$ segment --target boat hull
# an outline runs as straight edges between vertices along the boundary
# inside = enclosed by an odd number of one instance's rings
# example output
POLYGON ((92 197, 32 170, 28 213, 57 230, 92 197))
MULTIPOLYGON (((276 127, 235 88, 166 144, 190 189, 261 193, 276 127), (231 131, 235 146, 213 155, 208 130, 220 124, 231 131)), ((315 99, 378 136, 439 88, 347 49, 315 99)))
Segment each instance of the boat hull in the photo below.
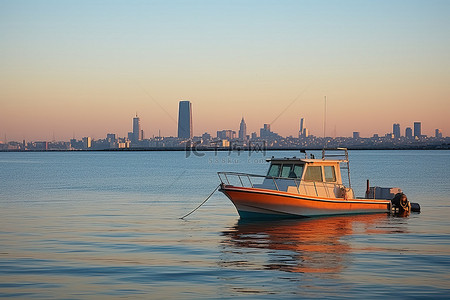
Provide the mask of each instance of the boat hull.
POLYGON ((389 212, 391 203, 389 200, 369 199, 352 199, 326 198, 309 196, 273 190, 232 186, 223 184, 220 189, 232 202, 235 206, 241 218, 291 218, 314 217, 331 215, 352 214, 359 214, 389 212))

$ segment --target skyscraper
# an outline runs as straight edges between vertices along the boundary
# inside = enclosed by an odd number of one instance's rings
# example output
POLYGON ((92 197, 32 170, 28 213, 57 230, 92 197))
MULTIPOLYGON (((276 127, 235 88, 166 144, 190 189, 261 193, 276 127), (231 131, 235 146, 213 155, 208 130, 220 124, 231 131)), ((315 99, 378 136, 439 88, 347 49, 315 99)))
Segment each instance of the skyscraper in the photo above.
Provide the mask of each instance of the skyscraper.
POLYGON ((88 149, 92 147, 92 138, 90 137, 83 137, 82 140, 84 149, 88 149))
POLYGON ((307 128, 306 127, 306 120, 303 118, 301 118, 300 121, 300 127, 299 134, 299 138, 304 137, 308 137, 309 133, 307 128))
POLYGON ((396 123, 394 123, 393 126, 393 130, 394 138, 399 138, 401 137, 400 128, 400 124, 396 123))
POLYGON ((422 133, 421 135, 421 122, 414 122, 414 137, 421 137, 422 133))
POLYGON ((435 137, 438 138, 442 138, 443 137, 441 129, 435 129, 435 137))
POLYGON ((275 140, 280 138, 281 137, 280 135, 276 133, 271 131, 271 127, 270 124, 264 124, 263 128, 260 128, 260 138, 262 139, 275 140))
POLYGON ((190 101, 180 101, 179 104, 178 128, 178 138, 185 139, 191 139, 193 136, 192 115, 192 105, 190 101))
POLYGON ((260 136, 261 138, 265 138, 269 137, 271 132, 270 129, 270 124, 264 124, 263 128, 260 128, 260 136))
POLYGON ((304 118, 302 118, 301 117, 300 122, 299 137, 302 137, 303 136, 303 132, 304 126, 305 125, 304 118))
POLYGON ((136 115, 133 119, 133 126, 132 137, 131 141, 134 143, 138 142, 138 141, 142 140, 143 132, 141 129, 140 124, 140 118, 136 115))
POLYGON ((409 139, 411 139, 413 137, 412 134, 412 129, 409 127, 408 126, 405 130, 405 137, 409 139))
POLYGON ((243 117, 242 118, 240 125, 239 134, 239 139, 242 140, 246 140, 247 136, 247 131, 246 124, 243 117))

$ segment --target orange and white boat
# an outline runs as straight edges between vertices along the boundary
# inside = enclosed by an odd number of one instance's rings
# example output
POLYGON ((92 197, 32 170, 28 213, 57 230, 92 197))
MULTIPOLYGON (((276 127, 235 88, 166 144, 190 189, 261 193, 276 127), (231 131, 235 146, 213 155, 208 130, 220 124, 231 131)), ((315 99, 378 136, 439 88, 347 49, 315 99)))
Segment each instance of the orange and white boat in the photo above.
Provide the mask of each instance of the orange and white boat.
POLYGON ((355 198, 351 186, 348 153, 346 148, 335 149, 323 150, 321 159, 316 159, 312 156, 308 159, 305 152, 305 158, 275 158, 267 159, 270 165, 267 175, 259 175, 230 172, 218 172, 221 183, 219 190, 227 196, 235 206, 241 218, 300 217, 311 217, 342 214, 355 214, 389 212, 395 207, 410 212, 411 205, 399 188, 393 188, 367 187, 365 198, 355 198), (342 179, 342 171, 346 171, 348 185, 344 185, 342 179), (398 200, 391 201, 394 197, 398 200))

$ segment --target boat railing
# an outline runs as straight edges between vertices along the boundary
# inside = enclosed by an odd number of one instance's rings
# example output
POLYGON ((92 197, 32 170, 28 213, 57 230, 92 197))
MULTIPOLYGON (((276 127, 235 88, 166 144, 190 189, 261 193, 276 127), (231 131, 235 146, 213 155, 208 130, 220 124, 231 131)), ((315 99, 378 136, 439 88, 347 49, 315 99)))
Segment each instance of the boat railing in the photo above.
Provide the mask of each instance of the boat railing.
MULTIPOLYGON (((236 177, 238 180, 238 184, 239 182, 241 187, 251 187, 253 188, 255 183, 250 179, 253 178, 257 178, 261 180, 272 178, 276 179, 276 177, 270 177, 262 175, 252 174, 233 172, 218 172, 218 175, 221 181, 221 183, 229 185, 235 185, 236 187, 236 177), (243 182, 248 183, 250 184, 248 185, 243 182)), ((276 183, 274 180, 275 185, 276 187, 276 183)))
POLYGON ((286 192, 290 186, 295 187, 298 194, 303 194, 321 197, 335 198, 335 188, 337 187, 341 188, 342 186, 335 183, 328 182, 306 181, 296 178, 277 177, 235 172, 217 172, 222 184, 243 187, 258 188, 272 190, 282 191, 286 192))

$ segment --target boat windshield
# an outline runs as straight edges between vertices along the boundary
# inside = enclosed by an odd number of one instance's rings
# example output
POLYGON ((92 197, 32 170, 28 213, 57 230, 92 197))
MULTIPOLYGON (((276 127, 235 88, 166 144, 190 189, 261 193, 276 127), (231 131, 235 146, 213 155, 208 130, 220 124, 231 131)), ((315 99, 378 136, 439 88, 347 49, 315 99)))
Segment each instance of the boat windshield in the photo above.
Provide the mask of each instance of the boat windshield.
POLYGON ((270 177, 294 178, 298 179, 302 177, 303 169, 303 165, 299 164, 295 164, 289 163, 285 164, 277 163, 272 163, 270 167, 267 176, 270 177))
POLYGON ((281 164, 271 164, 271 165, 268 172, 267 176, 272 177, 278 177, 279 175, 281 164))
POLYGON ((303 169, 304 165, 294 165, 293 170, 293 172, 295 176, 295 178, 301 178, 303 173, 303 169))

